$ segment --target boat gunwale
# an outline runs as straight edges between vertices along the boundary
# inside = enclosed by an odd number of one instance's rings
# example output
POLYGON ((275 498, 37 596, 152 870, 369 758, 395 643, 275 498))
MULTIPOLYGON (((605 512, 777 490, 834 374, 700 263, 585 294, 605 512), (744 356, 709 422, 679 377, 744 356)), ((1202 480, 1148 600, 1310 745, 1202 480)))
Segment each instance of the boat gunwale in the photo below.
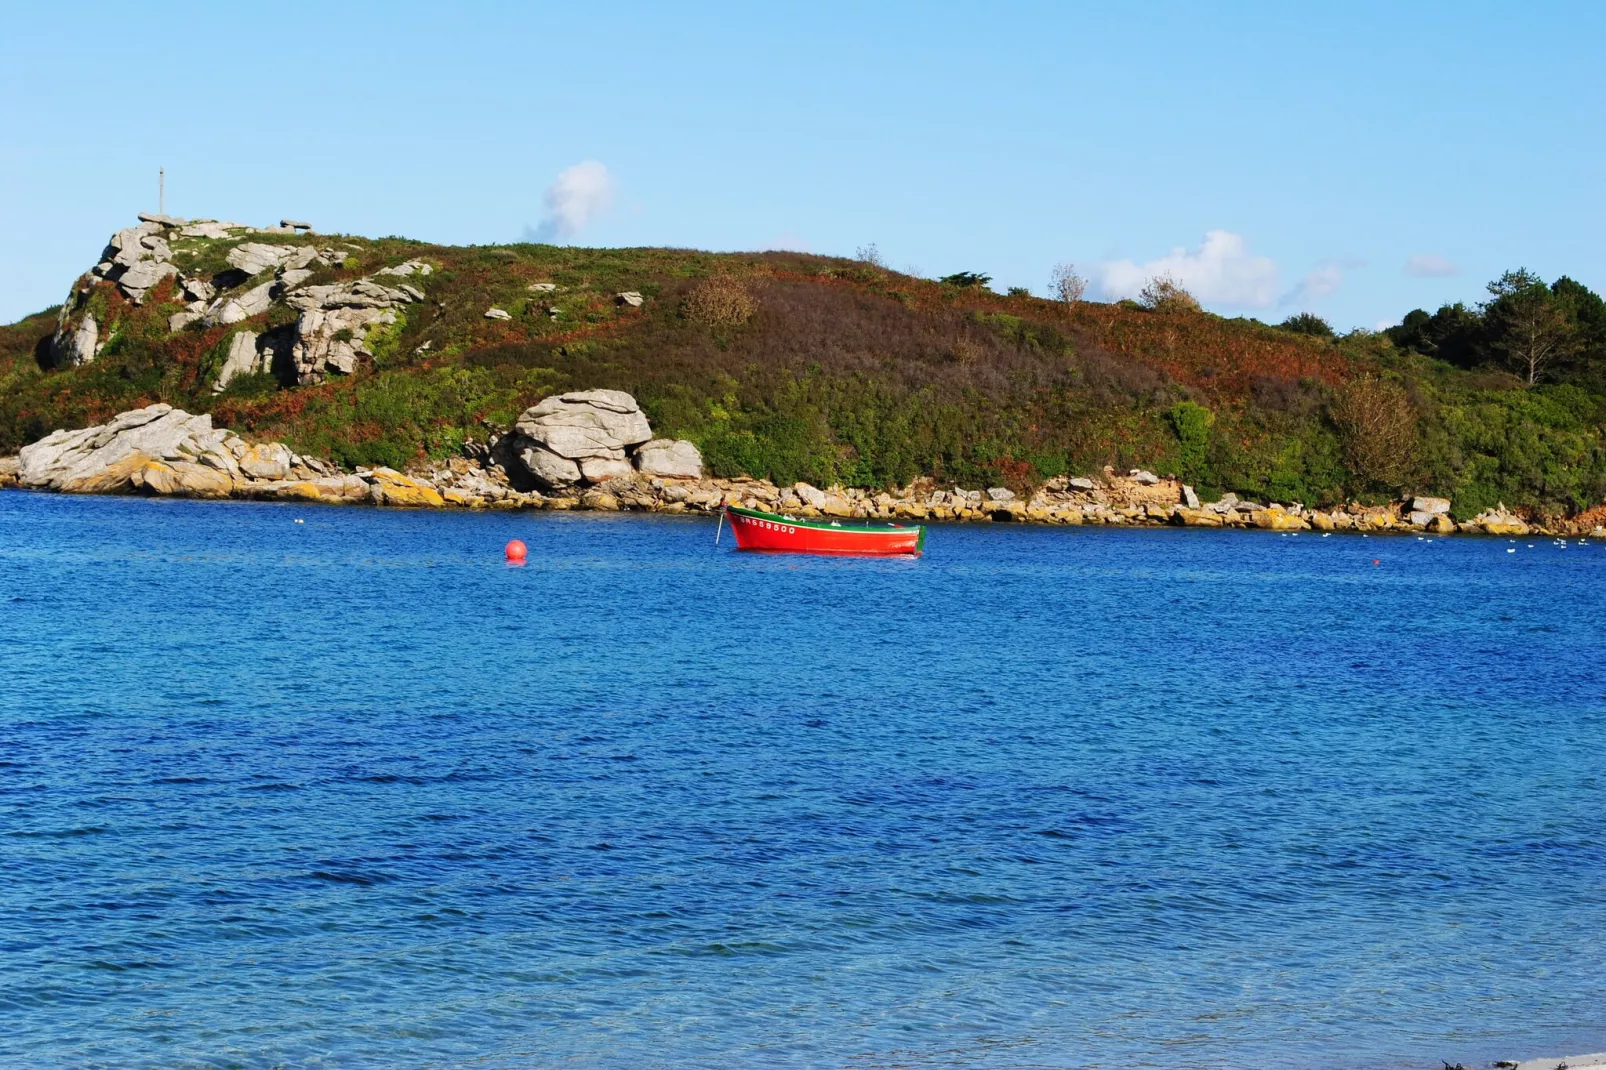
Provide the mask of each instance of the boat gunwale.
POLYGON ((923 537, 924 524, 903 524, 885 521, 865 521, 856 519, 850 523, 824 518, 793 518, 778 514, 726 504, 725 511, 735 515, 819 530, 845 532, 849 531, 885 535, 917 533, 923 537))

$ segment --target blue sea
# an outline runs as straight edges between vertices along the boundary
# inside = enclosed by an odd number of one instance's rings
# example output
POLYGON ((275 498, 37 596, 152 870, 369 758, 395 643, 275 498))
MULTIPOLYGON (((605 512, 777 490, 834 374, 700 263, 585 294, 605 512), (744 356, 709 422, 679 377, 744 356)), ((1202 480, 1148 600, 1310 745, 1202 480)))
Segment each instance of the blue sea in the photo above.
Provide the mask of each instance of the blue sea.
POLYGON ((920 561, 735 554, 708 518, 452 513, 58 496, 0 492, 0 1063, 8 1066, 855 1067, 1422 1067, 1606 1047, 1606 542, 937 525, 920 561), (508 568, 501 547, 514 536, 530 545, 528 565, 508 568))

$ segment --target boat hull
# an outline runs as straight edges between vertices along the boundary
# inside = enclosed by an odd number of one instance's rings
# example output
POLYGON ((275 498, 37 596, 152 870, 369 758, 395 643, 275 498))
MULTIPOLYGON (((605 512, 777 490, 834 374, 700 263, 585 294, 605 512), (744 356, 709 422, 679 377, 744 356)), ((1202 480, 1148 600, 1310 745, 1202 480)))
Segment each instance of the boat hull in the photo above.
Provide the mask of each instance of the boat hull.
POLYGON ((857 556, 918 556, 923 552, 924 526, 854 522, 805 521, 757 511, 728 507, 725 512, 740 550, 857 556))

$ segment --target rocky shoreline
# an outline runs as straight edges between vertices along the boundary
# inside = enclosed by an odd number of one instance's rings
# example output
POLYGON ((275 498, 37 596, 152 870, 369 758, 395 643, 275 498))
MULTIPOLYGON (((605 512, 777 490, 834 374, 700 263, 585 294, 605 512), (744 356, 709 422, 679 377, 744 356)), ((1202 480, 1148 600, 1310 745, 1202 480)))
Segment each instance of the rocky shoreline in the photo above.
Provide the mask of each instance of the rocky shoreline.
POLYGON ((966 489, 921 478, 894 492, 707 477, 693 443, 653 438, 647 420, 628 393, 588 391, 550 397, 525 412, 511 432, 485 443, 468 443, 462 455, 407 472, 379 466, 346 472, 327 461, 299 455, 281 443, 249 443, 231 431, 213 428, 209 415, 194 415, 160 404, 123 413, 106 424, 75 431, 57 431, 10 458, 0 458, 0 486, 69 492, 434 508, 626 511, 712 514, 728 504, 797 516, 945 522, 1019 522, 1055 525, 1170 526, 1328 532, 1586 536, 1606 537, 1606 507, 1563 520, 1533 518, 1498 507, 1457 523, 1446 498, 1419 497, 1383 505, 1354 504, 1325 510, 1290 504, 1244 501, 1231 494, 1204 503, 1188 485, 1143 470, 1051 479, 1025 499, 1006 488, 966 489))

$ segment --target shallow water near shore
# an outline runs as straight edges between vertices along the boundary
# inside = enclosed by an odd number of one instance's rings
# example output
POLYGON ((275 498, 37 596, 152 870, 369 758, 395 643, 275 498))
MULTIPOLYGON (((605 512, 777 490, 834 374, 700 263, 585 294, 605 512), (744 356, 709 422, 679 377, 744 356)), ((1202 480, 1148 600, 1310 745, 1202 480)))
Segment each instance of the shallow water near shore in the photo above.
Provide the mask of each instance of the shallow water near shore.
POLYGON ((0 1056, 5 1065, 463 1065, 501 1066, 1404 1067, 1606 1047, 1606 815, 1599 767, 1606 740, 1606 544, 1204 531, 935 526, 921 561, 745 555, 714 547, 711 518, 446 513, 8 494, 0 496, 0 1056), (507 568, 500 547, 515 536, 529 544, 529 565, 507 568))

